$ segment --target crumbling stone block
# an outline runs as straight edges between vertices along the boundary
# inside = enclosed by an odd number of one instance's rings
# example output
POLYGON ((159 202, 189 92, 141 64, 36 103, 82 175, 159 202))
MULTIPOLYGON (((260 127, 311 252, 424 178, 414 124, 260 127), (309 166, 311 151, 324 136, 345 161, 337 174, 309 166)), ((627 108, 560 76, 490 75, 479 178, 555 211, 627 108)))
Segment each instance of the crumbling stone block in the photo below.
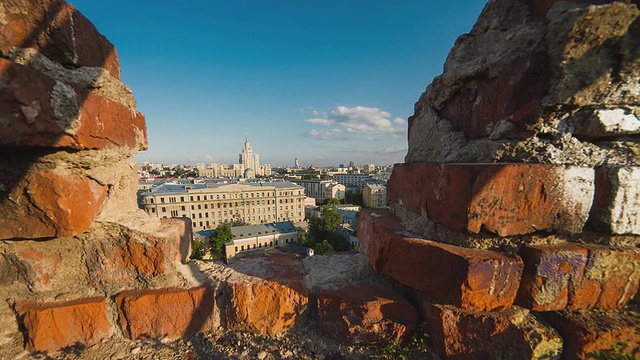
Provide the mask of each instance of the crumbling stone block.
POLYGON ((630 311, 564 311, 543 314, 545 320, 555 328, 564 340, 563 359, 587 359, 589 354, 595 355, 596 352, 619 352, 636 356, 640 355, 638 344, 640 337, 638 330, 638 314, 630 311), (624 349, 613 350, 620 347, 624 349))
POLYGON ((13 187, 7 196, 12 200, 0 202, 0 239, 50 238, 76 235, 88 229, 100 211, 102 203, 107 195, 107 187, 99 184, 92 179, 61 170, 46 170, 42 171, 28 171, 13 187))
POLYGON ((526 309, 514 307, 502 312, 483 312, 469 311, 452 306, 435 304, 418 295, 417 299, 420 316, 427 322, 429 336, 436 351, 441 358, 452 359, 559 359, 563 349, 563 340, 554 329, 546 325, 526 309))
POLYGON ((395 279, 440 301, 466 309, 481 311, 504 310, 513 304, 519 286, 523 266, 522 259, 517 255, 486 250, 465 248, 412 237, 405 233, 397 218, 385 209, 362 210, 359 216, 359 240, 373 268, 395 279))
POLYGON ((617 234, 640 234, 640 166, 617 166, 615 167, 600 167, 596 169, 596 189, 593 208, 589 221, 593 226, 608 233, 617 234))
POLYGON ((229 302, 226 309, 227 319, 227 328, 233 330, 248 331, 259 334, 277 335, 284 332, 307 320, 309 295, 303 279, 304 269, 300 261, 292 254, 277 255, 273 254, 265 258, 257 260, 259 265, 249 261, 242 262, 234 266, 236 273, 225 282, 230 291, 229 302))
POLYGON ((115 298, 119 313, 119 322, 125 336, 130 339, 137 340, 152 338, 157 339, 178 337, 200 331, 209 331, 214 329, 214 320, 213 315, 215 302, 213 288, 206 286, 202 286, 185 290, 174 288, 154 290, 132 290, 119 293, 115 298))
POLYGON ((89 346, 97 343, 110 335, 110 325, 106 316, 106 297, 96 297, 64 302, 45 303, 30 301, 21 301, 16 304, 15 308, 26 331, 26 345, 28 350, 33 351, 55 352, 67 347, 79 345, 89 346))
POLYGON ((418 320, 418 316, 414 307, 398 294, 383 289, 368 283, 359 283, 342 287, 337 289, 321 289, 318 294, 318 321, 319 327, 325 334, 336 339, 356 344, 373 344, 397 340, 404 340, 411 332, 418 320))
POLYGON ((36 146, 45 147, 83 149, 101 149, 119 147, 129 148, 131 152, 148 148, 144 116, 133 109, 120 103, 100 96, 96 93, 75 84, 61 82, 40 72, 0 58, 0 80, 7 85, 0 90, 0 111, 8 120, 0 123, 0 145, 16 147, 36 146))
POLYGON ((37 50, 54 61, 69 67, 102 67, 106 69, 116 78, 120 79, 120 66, 115 47, 102 35, 97 31, 93 24, 70 4, 62 1, 41 0, 25 1, 18 2, 11 0, 0 7, 0 16, 3 20, 0 24, 0 52, 6 57, 14 47, 21 48, 32 48, 37 50))
POLYGON ((403 207, 418 215, 457 231, 469 231, 476 234, 485 231, 503 236, 526 234, 538 231, 561 231, 571 233, 581 233, 591 208, 594 190, 594 170, 584 167, 541 164, 462 164, 406 163, 395 165, 387 190, 389 203, 403 207))
POLYGON ((617 249, 594 245, 565 244, 555 245, 523 246, 519 253, 523 259, 525 267, 516 303, 536 311, 607 309, 622 309, 633 297, 637 291, 640 278, 640 253, 634 249, 617 249))

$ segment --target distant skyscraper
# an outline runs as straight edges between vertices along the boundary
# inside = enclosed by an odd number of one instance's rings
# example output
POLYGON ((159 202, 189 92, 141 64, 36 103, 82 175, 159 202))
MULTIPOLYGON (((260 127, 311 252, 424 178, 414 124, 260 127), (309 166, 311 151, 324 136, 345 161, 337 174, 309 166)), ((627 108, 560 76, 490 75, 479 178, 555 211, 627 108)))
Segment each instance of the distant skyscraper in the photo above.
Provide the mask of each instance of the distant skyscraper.
POLYGON ((296 169, 300 168, 298 159, 296 156, 295 161, 295 167, 296 169))
POLYGON ((254 155, 251 147, 248 141, 248 137, 245 133, 246 138, 244 144, 241 154, 239 154, 239 164, 242 165, 245 176, 250 178, 254 176, 251 176, 257 174, 259 175, 263 175, 263 171, 260 167, 259 159, 259 155, 257 154, 254 155))

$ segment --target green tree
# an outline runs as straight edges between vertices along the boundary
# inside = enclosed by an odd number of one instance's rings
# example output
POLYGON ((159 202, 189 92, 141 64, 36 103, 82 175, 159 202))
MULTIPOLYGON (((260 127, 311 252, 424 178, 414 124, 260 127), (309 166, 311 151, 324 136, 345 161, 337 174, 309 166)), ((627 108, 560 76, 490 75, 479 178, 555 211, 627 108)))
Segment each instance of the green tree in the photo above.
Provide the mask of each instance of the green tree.
POLYGON ((190 258, 193 259, 201 260, 203 257, 205 253, 205 248, 204 244, 202 240, 198 238, 199 239, 196 239, 192 240, 192 252, 190 258))
POLYGON ((349 242, 338 229, 342 219, 335 206, 325 206, 322 210, 320 217, 313 217, 310 219, 309 230, 309 234, 305 245, 313 248, 320 254, 330 250, 323 243, 325 242, 331 246, 331 251, 348 251, 350 248, 349 242))
POLYGON ((231 226, 228 224, 221 224, 215 229, 215 233, 211 237, 211 250, 213 258, 220 258, 224 256, 225 244, 232 240, 233 236, 231 230, 231 226))
POLYGON ((323 201, 323 205, 339 205, 340 203, 340 201, 336 198, 330 197, 332 198, 328 198, 323 201))
POLYGON ((347 204, 352 204, 357 205, 364 206, 362 194, 362 192, 358 191, 359 192, 354 192, 347 190, 345 194, 345 198, 344 203, 347 204))
POLYGON ((329 254, 334 252, 334 248, 332 246, 327 240, 323 240, 322 242, 317 244, 314 248, 314 250, 317 254, 322 255, 329 254))
POLYGON ((319 176, 316 174, 304 174, 303 176, 302 174, 302 179, 305 180, 312 180, 319 179, 319 176))

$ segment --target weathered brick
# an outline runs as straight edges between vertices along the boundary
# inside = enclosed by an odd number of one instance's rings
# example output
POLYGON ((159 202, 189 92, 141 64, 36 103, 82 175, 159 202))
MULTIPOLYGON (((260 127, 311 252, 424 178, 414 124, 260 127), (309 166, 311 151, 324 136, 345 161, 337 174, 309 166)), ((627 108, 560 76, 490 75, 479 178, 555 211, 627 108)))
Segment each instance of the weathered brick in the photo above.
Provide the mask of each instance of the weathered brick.
POLYGON ((196 288, 184 289, 173 288, 156 290, 134 290, 121 292, 115 298, 119 313, 119 322, 125 336, 130 339, 137 340, 151 338, 173 338, 200 331, 209 331, 214 329, 214 289, 205 285, 196 288))
POLYGON ((545 325, 526 309, 514 307, 502 312, 478 312, 465 310, 452 306, 435 304, 418 295, 416 299, 420 316, 428 325, 428 332, 435 350, 443 359, 559 359, 562 351, 563 343, 562 339, 555 330, 545 325))
POLYGON ((257 265, 246 262, 240 262, 233 265, 236 273, 225 282, 230 290, 230 299, 226 309, 227 315, 227 327, 231 330, 249 331, 255 333, 273 335, 283 333, 307 319, 309 296, 303 280, 304 270, 300 261, 293 254, 277 255, 273 254, 268 257, 255 260, 261 262, 257 265))
POLYGON ((191 226, 189 220, 179 219, 162 219, 158 228, 148 229, 144 232, 131 229, 117 224, 101 223, 93 227, 91 233, 79 237, 89 244, 86 258, 87 266, 100 270, 89 274, 90 278, 97 283, 105 285, 110 284, 115 285, 138 280, 146 282, 171 272, 175 264, 186 261, 190 247, 191 226), (96 243, 95 239, 100 237, 101 241, 96 243))
POLYGON ((75 84, 66 84, 56 80, 40 72, 0 58, 0 81, 8 85, 0 89, 0 112, 7 118, 0 123, 0 145, 13 147, 18 146, 58 147, 78 149, 102 149, 114 147, 125 147, 136 150, 142 150, 148 148, 144 115, 119 103, 102 97, 75 84))
POLYGON ((40 0, 26 1, 6 0, 0 8, 0 16, 3 20, 0 24, 0 53, 6 56, 13 47, 24 48, 34 48, 53 60, 69 67, 89 66, 94 67, 102 67, 109 71, 115 78, 120 78, 120 68, 117 54, 114 46, 96 30, 92 23, 71 5, 63 1, 51 0, 40 0))
POLYGON ((621 352, 631 355, 640 356, 640 350, 638 344, 640 337, 638 330, 639 319, 637 313, 626 311, 580 311, 570 312, 564 311, 543 314, 545 320, 558 331, 564 340, 563 359, 586 359, 590 353, 595 355, 596 352, 613 352, 621 343, 627 347, 621 352))
POLYGON ((16 303, 15 308, 25 329, 26 343, 27 350, 36 351, 54 352, 71 346, 82 345, 88 346, 97 343, 110 335, 110 325, 106 317, 106 297, 96 297, 64 302, 50 303, 42 303, 30 301, 24 301, 16 303))
POLYGON ((482 311, 489 311, 507 308, 513 304, 519 286, 523 264, 521 258, 516 255, 486 250, 465 248, 412 237, 404 234, 398 219, 385 209, 362 210, 359 219, 359 240, 374 269, 387 275, 440 301, 467 309, 482 311), (439 273, 443 276, 432 276, 439 273))
POLYGON ((525 266, 517 301, 518 304, 538 311, 606 309, 621 309, 631 300, 637 291, 640 277, 639 253, 634 249, 618 249, 593 245, 564 244, 557 245, 523 246, 519 254, 523 259, 525 266))
POLYGON ((468 138, 480 138, 488 136, 502 137, 525 131, 527 126, 538 120, 541 100, 546 94, 550 86, 550 71, 545 53, 538 53, 519 60, 511 64, 496 78, 478 82, 461 90, 449 101, 441 112, 442 117, 450 122, 455 130, 461 132, 468 138), (499 128, 505 120, 511 128, 506 132, 499 128))
POLYGON ((621 309, 631 300, 637 291, 640 280, 640 251, 636 249, 612 248, 594 245, 582 245, 590 251, 583 276, 570 296, 570 300, 567 309, 571 310, 594 309, 621 309))
POLYGON ((417 312, 414 307, 398 294, 377 287, 369 283, 359 283, 341 287, 333 290, 321 289, 318 294, 318 322, 320 329, 328 335, 339 340, 357 344, 372 344, 405 339, 411 332, 418 320, 417 312))
POLYGON ((89 228, 98 214, 107 192, 107 188, 88 178, 69 173, 59 172, 54 170, 46 171, 29 171, 12 187, 9 197, 11 201, 0 202, 0 239, 25 238, 41 238, 71 236, 81 233, 89 228))
POLYGON ((416 214, 454 230, 478 233, 485 231, 503 236, 518 235, 547 230, 553 230, 574 233, 581 233, 591 208, 594 190, 594 170, 584 167, 542 164, 449 164, 427 163, 406 163, 395 165, 387 190, 389 203, 403 207, 416 214))
POLYGON ((640 234, 640 167, 636 166, 622 166, 618 167, 600 167, 596 169, 595 195, 593 207, 589 220, 590 224, 599 229, 614 234, 640 234))
POLYGON ((568 243, 560 245, 545 245, 537 246, 525 245, 520 249, 519 254, 522 258, 524 263, 524 270, 520 287, 518 293, 517 304, 536 311, 547 311, 562 310, 566 308, 574 294, 573 290, 581 282, 588 257, 588 250, 575 244, 568 243))

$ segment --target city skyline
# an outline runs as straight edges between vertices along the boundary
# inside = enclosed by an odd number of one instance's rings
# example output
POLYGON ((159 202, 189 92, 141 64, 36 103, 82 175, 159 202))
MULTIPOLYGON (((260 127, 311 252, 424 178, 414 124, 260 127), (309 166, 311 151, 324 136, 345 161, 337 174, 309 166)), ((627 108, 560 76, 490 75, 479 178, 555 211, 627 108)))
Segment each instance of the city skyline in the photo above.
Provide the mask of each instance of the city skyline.
POLYGON ((176 11, 175 4, 167 2, 101 2, 77 0, 71 2, 115 45, 120 59, 123 81, 131 87, 139 109, 146 116, 150 149, 134 157, 139 163, 144 161, 185 164, 208 163, 234 163, 246 132, 262 163, 274 166, 291 166, 297 156, 301 166, 326 166, 349 162, 383 164, 402 162, 407 148, 407 119, 413 112, 414 104, 431 80, 442 71, 442 65, 457 36, 470 31, 484 4, 484 0, 457 0, 444 3, 420 2, 388 3, 384 1, 330 1, 317 4, 282 0, 266 4, 246 1, 218 3, 194 1, 176 11))

